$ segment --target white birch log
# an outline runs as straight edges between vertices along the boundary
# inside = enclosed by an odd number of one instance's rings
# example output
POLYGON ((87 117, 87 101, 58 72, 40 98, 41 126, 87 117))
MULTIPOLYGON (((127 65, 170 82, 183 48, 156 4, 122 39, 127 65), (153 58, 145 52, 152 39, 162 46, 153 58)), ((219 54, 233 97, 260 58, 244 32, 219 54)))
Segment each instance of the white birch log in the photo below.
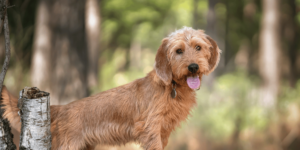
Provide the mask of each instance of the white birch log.
POLYGON ((22 122, 20 142, 20 150, 51 150, 51 139, 50 124, 51 120, 50 115, 50 98, 49 93, 41 91, 37 88, 33 87, 33 88, 26 87, 20 92, 20 96, 18 106, 20 109, 21 122, 22 122))

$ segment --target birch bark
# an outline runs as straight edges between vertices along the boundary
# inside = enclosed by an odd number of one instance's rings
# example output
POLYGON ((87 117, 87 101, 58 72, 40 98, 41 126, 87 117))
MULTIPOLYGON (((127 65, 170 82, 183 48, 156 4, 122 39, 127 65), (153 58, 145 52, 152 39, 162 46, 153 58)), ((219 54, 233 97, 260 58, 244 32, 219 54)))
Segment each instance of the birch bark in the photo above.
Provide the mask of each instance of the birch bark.
POLYGON ((51 138, 50 125, 51 121, 50 114, 50 98, 49 93, 41 91, 37 88, 29 88, 27 87, 20 91, 20 96, 18 106, 20 109, 21 122, 22 122, 20 142, 20 150, 51 150, 51 138))

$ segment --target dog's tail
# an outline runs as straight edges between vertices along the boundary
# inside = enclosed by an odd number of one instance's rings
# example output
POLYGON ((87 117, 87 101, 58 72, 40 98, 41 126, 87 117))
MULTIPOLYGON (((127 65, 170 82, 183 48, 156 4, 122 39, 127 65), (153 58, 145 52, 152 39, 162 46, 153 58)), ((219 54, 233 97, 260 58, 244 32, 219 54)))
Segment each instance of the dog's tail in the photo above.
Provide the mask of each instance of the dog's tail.
MULTIPOLYGON (((3 84, 3 86, 1 95, 2 97, 0 103, 3 107, 5 111, 4 112, 4 118, 8 119, 12 127, 16 129, 20 132, 21 126, 20 117, 18 113, 19 112, 18 103, 18 98, 11 94, 3 84)), ((62 106, 60 105, 52 105, 51 107, 50 105, 51 115, 51 121, 52 123, 57 116, 58 116, 62 106)))
POLYGON ((7 89, 3 84, 3 86, 1 96, 1 102, 0 100, 2 107, 3 105, 4 113, 4 118, 8 119, 12 127, 16 129, 18 131, 20 131, 21 127, 20 116, 18 114, 19 109, 17 105, 18 103, 18 98, 12 95, 7 89))

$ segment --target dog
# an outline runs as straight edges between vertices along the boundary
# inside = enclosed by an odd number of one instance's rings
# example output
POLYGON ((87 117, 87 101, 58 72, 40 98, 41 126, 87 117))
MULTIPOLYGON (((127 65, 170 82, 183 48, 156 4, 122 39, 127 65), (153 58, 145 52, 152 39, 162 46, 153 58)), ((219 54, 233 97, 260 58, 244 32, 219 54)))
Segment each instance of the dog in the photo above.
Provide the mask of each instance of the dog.
MULTIPOLYGON (((122 145, 131 142, 138 142, 146 150, 162 150, 166 147, 170 134, 182 121, 186 120, 192 108, 196 103, 195 90, 200 88, 202 76, 211 73, 216 67, 220 58, 220 51, 215 41, 207 35, 202 30, 198 30, 188 27, 183 27, 163 39, 161 44, 157 51, 154 68, 146 77, 139 79, 127 84, 70 103, 66 105, 55 105, 50 107, 51 118, 52 150, 72 150, 93 149, 97 144, 114 145, 122 145)), ((20 120, 17 104, 18 99, 8 92, 4 86, 2 93, 2 104, 5 110, 4 117, 8 119, 14 128, 20 129, 20 120)))

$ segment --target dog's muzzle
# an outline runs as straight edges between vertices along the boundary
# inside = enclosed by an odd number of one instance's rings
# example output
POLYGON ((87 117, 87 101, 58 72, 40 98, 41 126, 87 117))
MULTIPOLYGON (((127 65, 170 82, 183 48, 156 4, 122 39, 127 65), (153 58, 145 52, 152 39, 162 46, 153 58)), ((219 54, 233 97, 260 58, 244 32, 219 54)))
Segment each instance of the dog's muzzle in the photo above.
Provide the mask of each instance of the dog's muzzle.
POLYGON ((198 64, 193 63, 188 66, 188 70, 192 73, 196 73, 197 72, 199 68, 198 64))

